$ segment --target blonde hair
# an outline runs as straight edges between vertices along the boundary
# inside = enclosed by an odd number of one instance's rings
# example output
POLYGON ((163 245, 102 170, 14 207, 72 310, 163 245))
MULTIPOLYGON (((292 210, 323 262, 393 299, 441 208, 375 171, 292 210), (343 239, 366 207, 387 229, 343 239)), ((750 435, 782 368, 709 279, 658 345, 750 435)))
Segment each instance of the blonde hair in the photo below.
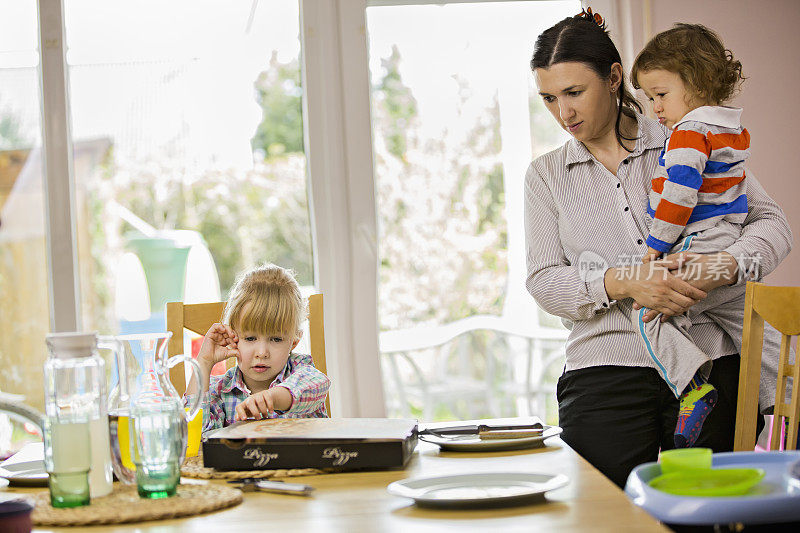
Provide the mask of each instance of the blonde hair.
POLYGON ((307 315, 306 303, 300 292, 300 288, 292 271, 273 264, 264 264, 240 275, 230 293, 223 320, 227 324, 236 330, 297 338, 300 332, 302 323, 307 315))
POLYGON ((672 28, 656 35, 641 51, 634 62, 630 78, 635 88, 640 88, 639 75, 643 72, 658 69, 664 70, 678 74, 694 96, 707 103, 721 104, 729 100, 737 93, 743 80, 741 62, 735 59, 730 50, 726 49, 718 35, 707 27, 697 24, 678 23, 672 28))

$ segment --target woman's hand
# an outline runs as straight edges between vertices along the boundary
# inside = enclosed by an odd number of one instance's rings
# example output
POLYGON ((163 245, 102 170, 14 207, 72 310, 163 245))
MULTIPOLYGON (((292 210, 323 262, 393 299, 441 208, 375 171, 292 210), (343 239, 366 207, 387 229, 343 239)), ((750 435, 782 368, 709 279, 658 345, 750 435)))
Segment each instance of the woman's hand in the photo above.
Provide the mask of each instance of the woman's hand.
MULTIPOLYGON (((676 277, 707 293, 715 288, 735 282, 738 269, 738 265, 734 257, 726 252, 721 252, 709 254, 702 254, 687 252, 679 252, 668 256, 661 261, 669 270, 676 277)), ((643 321, 647 322, 659 315, 655 310, 649 310, 643 315, 643 321)), ((643 307, 635 302, 634 310, 643 307)), ((669 316, 665 314, 661 319, 663 323, 669 316)))
POLYGON ((221 323, 215 323, 210 327, 205 336, 198 355, 198 363, 208 370, 217 363, 225 360, 231 357, 238 357, 238 337, 234 330, 229 326, 221 323))
POLYGON ((672 316, 681 314, 706 296, 705 292, 673 274, 668 267, 671 263, 659 259, 645 264, 611 268, 606 271, 605 278, 605 286, 609 297, 613 299, 633 298, 635 310, 645 306, 651 310, 643 318, 646 323, 661 312, 666 316, 672 316))
POLYGON ((687 252, 672 254, 665 258, 665 263, 674 275, 686 281, 696 288, 708 292, 718 287, 735 283, 737 274, 738 265, 734 257, 726 252, 721 252, 709 254, 702 254, 687 252))
POLYGON ((291 393, 284 386, 276 386, 253 394, 245 400, 237 405, 235 411, 235 420, 245 420, 249 418, 254 418, 259 419, 274 416, 276 410, 285 411, 291 408, 292 398, 291 393))
POLYGON ((642 259, 642 263, 648 263, 652 261, 656 260, 661 256, 661 252, 652 248, 648 247, 646 252, 642 259))

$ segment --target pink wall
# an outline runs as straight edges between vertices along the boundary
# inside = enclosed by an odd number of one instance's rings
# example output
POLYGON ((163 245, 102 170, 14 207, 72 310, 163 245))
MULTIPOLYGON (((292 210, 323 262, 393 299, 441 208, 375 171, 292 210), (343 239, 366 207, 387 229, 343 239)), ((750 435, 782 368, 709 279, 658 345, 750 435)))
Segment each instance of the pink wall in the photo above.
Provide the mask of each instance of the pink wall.
POLYGON ((765 280, 772 285, 800 285, 800 142, 800 59, 800 2, 796 0, 650 0, 653 33, 667 29, 677 22, 687 22, 704 24, 718 32, 726 45, 743 64, 743 73, 748 79, 743 83, 742 91, 732 104, 744 108, 742 121, 751 133, 751 155, 749 166, 767 191, 780 205, 786 214, 795 237, 795 248, 779 267, 765 280))

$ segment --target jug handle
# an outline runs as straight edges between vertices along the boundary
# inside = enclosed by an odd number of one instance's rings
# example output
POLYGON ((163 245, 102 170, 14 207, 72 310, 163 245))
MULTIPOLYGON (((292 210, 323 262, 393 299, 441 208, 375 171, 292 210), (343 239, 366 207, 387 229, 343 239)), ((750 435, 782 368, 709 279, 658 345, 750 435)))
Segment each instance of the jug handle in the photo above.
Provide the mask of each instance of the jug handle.
POLYGON ((127 375, 127 370, 123 356, 123 348, 121 342, 113 336, 98 336, 98 341, 97 345, 98 349, 106 349, 111 351, 114 355, 117 365, 119 395, 121 401, 127 401, 129 398, 127 375))
POLYGON ((187 422, 190 422, 196 415, 200 407, 200 404, 204 393, 202 392, 203 388, 201 379, 202 371, 199 365, 195 359, 189 356, 184 354, 173 356, 166 361, 167 368, 171 368, 181 362, 188 363, 192 366, 192 378, 195 380, 198 393, 191 406, 188 412, 184 411, 187 422))

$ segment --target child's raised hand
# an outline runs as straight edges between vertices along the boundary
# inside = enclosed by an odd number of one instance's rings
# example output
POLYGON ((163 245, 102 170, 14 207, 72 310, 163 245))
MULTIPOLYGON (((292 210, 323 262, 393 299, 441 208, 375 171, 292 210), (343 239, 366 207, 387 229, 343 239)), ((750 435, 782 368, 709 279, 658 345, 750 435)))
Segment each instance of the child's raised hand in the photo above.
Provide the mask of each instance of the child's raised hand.
POLYGON ((652 248, 648 247, 647 251, 641 260, 643 264, 657 259, 661 256, 661 252, 652 248))
POLYGON ((205 335, 198 356, 198 361, 207 365, 211 366, 230 357, 236 357, 239 355, 238 348, 238 337, 234 330, 229 326, 221 323, 215 323, 209 329, 205 335))
POLYGON ((245 400, 237 405, 235 411, 235 420, 245 420, 248 418, 254 418, 259 419, 264 418, 268 418, 274 413, 277 399, 275 388, 261 391, 253 394, 245 400))

